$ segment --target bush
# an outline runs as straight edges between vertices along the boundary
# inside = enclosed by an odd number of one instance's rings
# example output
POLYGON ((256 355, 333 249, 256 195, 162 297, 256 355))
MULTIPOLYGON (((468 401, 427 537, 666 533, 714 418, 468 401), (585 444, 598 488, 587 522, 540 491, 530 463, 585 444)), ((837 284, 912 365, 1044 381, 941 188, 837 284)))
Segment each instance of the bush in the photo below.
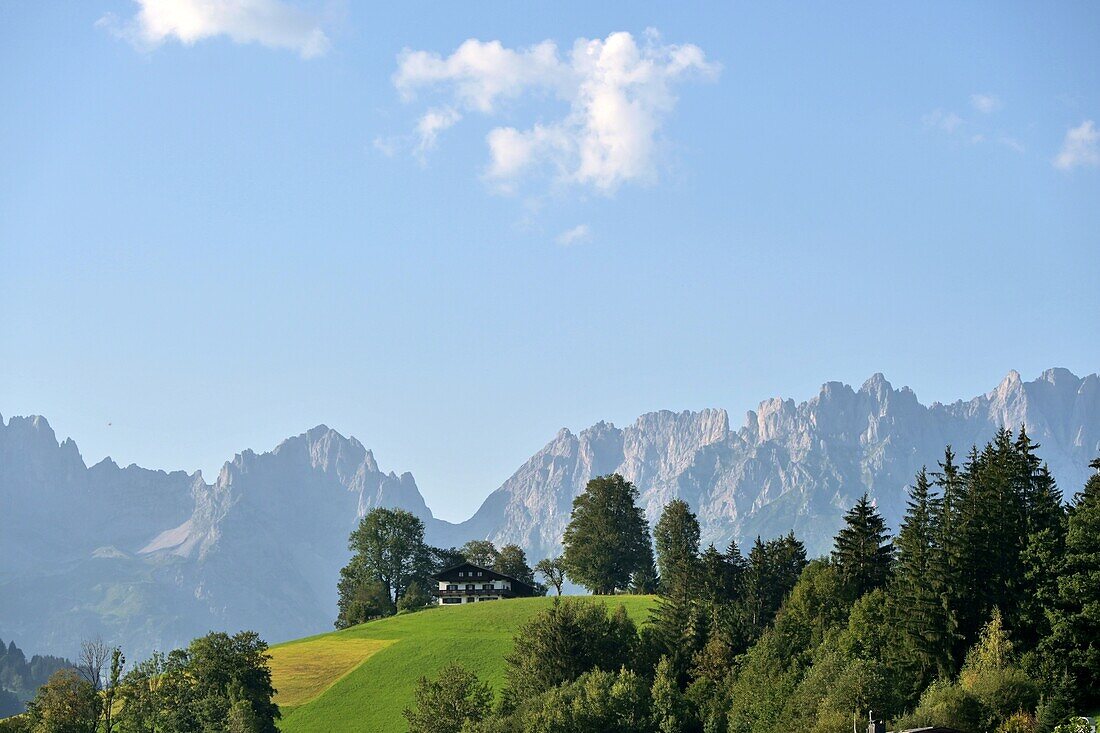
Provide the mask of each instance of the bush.
POLYGON ((930 685, 922 695, 915 711, 899 720, 895 728, 905 729, 929 726, 948 727, 963 731, 976 731, 980 729, 983 717, 982 707, 977 697, 961 687, 948 681, 939 680, 930 685))
POLYGON ((1035 716, 1029 713, 1022 711, 1018 711, 1005 719, 996 729, 996 733, 1037 733, 1039 725, 1035 716))
POLYGON ((419 679, 415 693, 415 707, 406 708, 403 713, 409 724, 410 733, 459 733, 470 723, 476 723, 488 712, 492 701, 492 692, 488 685, 480 681, 476 674, 467 670, 459 664, 453 663, 443 669, 437 679, 431 681, 425 677, 419 679))
POLYGON ((629 663, 637 640, 636 628, 622 606, 609 617, 606 607, 589 602, 569 600, 563 601, 555 600, 554 605, 536 616, 522 628, 515 638, 513 652, 506 658, 508 665, 506 673, 508 682, 502 703, 506 712, 515 708, 520 701, 536 696, 556 686, 571 682, 592 669, 615 670, 629 663))
POLYGON ((505 730, 520 730, 529 733, 559 733, 563 731, 583 731, 625 733, 651 733, 649 691, 643 680, 630 670, 622 669, 618 673, 596 670, 583 675, 573 682, 550 690, 527 703, 513 715, 512 727, 505 730))

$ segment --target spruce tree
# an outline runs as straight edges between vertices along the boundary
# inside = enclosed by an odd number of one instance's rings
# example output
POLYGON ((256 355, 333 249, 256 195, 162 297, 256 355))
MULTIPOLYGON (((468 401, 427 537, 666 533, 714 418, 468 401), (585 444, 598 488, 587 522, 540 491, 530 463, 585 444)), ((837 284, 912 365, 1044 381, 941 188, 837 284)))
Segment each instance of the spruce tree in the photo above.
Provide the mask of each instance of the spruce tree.
POLYGON ((954 624, 943 579, 934 573, 943 563, 938 522, 942 512, 942 502, 933 492, 926 470, 922 467, 909 491, 907 510, 895 543, 897 554, 896 574, 891 596, 895 614, 906 644, 903 652, 910 660, 912 677, 916 690, 921 690, 936 677, 947 678, 953 671, 951 650, 954 636, 954 624))
POLYGON ((654 529, 654 538, 657 555, 657 565, 661 580, 662 592, 668 596, 688 592, 697 581, 699 567, 699 551, 700 529, 696 516, 685 501, 676 499, 666 505, 654 529))
POLYGON ((654 529, 658 569, 660 573, 660 601, 654 611, 652 624, 654 633, 678 678, 684 676, 694 654, 705 643, 706 629, 701 627, 707 615, 702 596, 702 577, 699 550, 700 528, 696 517, 685 501, 677 499, 668 503, 654 529))
POLYGON ((969 596, 959 607, 960 632, 968 644, 975 640, 985 619, 989 618, 994 608, 1000 609, 1007 626, 1014 630, 1020 626, 1018 610, 1024 586, 1022 554, 1026 540, 1026 512, 1022 473, 1026 470, 1009 431, 1002 428, 980 453, 974 448, 964 470, 966 490, 959 514, 959 539, 961 580, 969 596))
POLYGON ((1075 498, 1069 512, 1065 551, 1058 580, 1058 602, 1050 611, 1051 630, 1049 635, 1042 643, 1043 650, 1053 666, 1073 682, 1065 686, 1080 707, 1091 708, 1100 704, 1100 458, 1089 463, 1096 472, 1088 480, 1083 490, 1075 498))
POLYGON ((794 537, 793 532, 786 536, 763 542, 758 536, 748 556, 748 565, 744 575, 742 606, 744 610, 744 628, 750 641, 756 639, 772 621, 789 592, 793 589, 807 563, 804 545, 794 537))
POLYGON ((869 591, 883 586, 889 577, 894 549, 888 539, 885 521, 865 493, 845 516, 845 526, 837 533, 832 559, 837 568, 848 602, 853 603, 869 591))
POLYGON ((960 618, 972 606, 965 598, 966 588, 963 578, 963 554, 960 530, 961 520, 961 508, 965 504, 967 483, 956 461, 953 449, 949 444, 945 449, 944 458, 939 464, 939 470, 933 474, 935 485, 939 493, 939 503, 936 522, 937 544, 941 551, 932 557, 931 575, 940 579, 946 606, 953 623, 954 642, 951 648, 952 666, 958 667, 966 650, 965 641, 959 632, 960 618))
POLYGON ((1023 583, 1016 634, 1024 651, 1033 649, 1049 631, 1048 612, 1057 602, 1058 591, 1056 567, 1065 550, 1066 518, 1062 503, 1062 494, 1048 468, 1035 453, 1040 446, 1031 440, 1022 426, 1015 445, 1019 463, 1019 488, 1025 508, 1026 538, 1021 555, 1023 583))

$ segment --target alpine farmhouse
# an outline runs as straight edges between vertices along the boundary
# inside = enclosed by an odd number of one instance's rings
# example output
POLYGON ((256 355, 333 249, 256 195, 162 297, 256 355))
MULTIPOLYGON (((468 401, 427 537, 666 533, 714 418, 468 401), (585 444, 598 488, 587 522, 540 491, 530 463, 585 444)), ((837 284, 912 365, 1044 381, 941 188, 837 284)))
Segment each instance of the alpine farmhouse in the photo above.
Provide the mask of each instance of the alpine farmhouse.
POLYGON ((467 562, 440 572, 430 578, 437 583, 432 592, 439 600, 439 605, 453 605, 535 595, 535 588, 531 585, 513 577, 467 562))

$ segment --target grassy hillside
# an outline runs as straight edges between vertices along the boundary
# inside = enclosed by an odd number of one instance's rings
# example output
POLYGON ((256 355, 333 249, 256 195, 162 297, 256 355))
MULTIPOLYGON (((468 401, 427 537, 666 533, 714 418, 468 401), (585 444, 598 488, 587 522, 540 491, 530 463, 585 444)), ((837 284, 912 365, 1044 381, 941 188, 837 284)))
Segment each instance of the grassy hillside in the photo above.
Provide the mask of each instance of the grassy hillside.
MULTIPOLYGON (((275 646, 271 649, 274 684, 279 691, 276 699, 284 713, 280 728, 288 733, 339 733, 343 731, 396 732, 407 730, 401 711, 411 703, 416 681, 422 676, 433 676, 450 661, 458 661, 499 690, 504 685, 504 656, 510 651, 514 634, 526 621, 553 602, 551 598, 528 598, 428 610, 375 621, 348 629, 275 646)), ((613 608, 622 603, 637 623, 644 622, 654 597, 619 596, 592 598, 613 608)))

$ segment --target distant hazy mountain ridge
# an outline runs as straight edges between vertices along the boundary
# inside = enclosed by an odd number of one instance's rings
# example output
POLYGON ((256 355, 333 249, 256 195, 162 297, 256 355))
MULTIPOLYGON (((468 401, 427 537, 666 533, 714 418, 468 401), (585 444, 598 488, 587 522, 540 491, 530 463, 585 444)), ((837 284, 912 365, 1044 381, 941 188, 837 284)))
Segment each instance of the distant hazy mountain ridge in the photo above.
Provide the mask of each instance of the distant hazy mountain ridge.
POLYGON ((803 403, 771 398, 747 414, 743 427, 733 430, 724 409, 647 413, 625 428, 602 422, 576 434, 564 429, 496 489, 468 521, 456 525, 433 518, 411 475, 383 472, 364 445, 322 425, 285 441, 268 453, 243 452, 226 464, 212 485, 198 473, 151 471, 106 460, 87 468, 72 440, 59 441, 41 417, 0 419, 0 637, 16 637, 37 650, 71 655, 80 636, 95 633, 127 644, 132 655, 180 643, 211 628, 255 628, 272 641, 327 630, 335 617, 335 578, 347 558, 346 537, 362 514, 377 506, 406 508, 426 520, 429 542, 450 546, 478 537, 524 545, 533 560, 556 551, 574 499, 591 477, 618 471, 638 486, 651 521, 672 497, 685 498, 699 514, 705 541, 741 543, 794 530, 815 553, 825 553, 842 514, 864 490, 870 492, 894 528, 904 508, 905 488, 922 463, 933 467, 948 442, 961 451, 988 439, 997 427, 1026 425, 1065 492, 1072 494, 1085 482, 1088 461, 1100 454, 1100 377, 1053 369, 1026 384, 1012 371, 995 390, 967 401, 923 406, 909 389, 894 390, 881 375, 872 376, 858 391, 837 382, 826 383, 816 397, 803 403))

